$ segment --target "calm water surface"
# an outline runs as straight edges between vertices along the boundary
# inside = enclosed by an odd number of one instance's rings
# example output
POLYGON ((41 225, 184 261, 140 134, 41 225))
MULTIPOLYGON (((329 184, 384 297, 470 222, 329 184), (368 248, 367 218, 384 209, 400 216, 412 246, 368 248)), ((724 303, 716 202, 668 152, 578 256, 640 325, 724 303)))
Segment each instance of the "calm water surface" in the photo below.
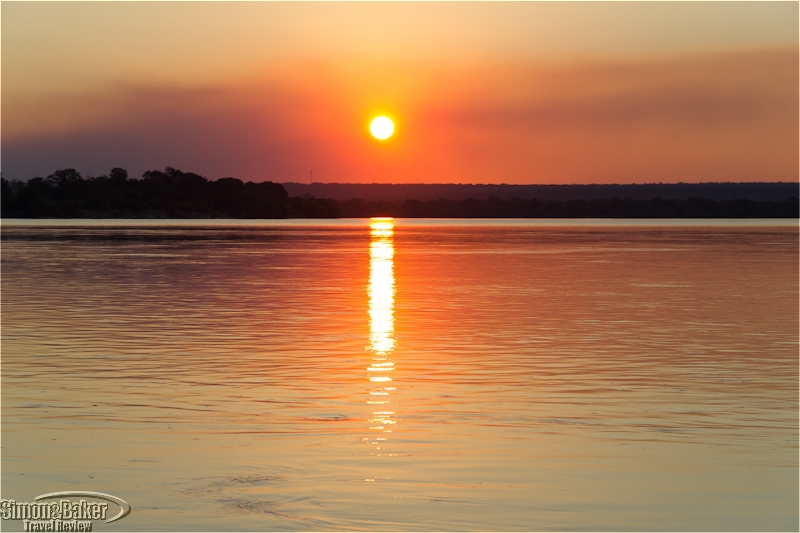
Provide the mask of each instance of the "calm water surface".
MULTIPOLYGON (((101 530, 798 530, 798 230, 796 222, 395 221, 375 219, 326 222, 4 221, 2 228, 2 496, 23 501, 57 490, 91 490, 117 495, 133 505, 132 515, 101 530)), ((22 524, 5 521, 5 531, 22 524)))

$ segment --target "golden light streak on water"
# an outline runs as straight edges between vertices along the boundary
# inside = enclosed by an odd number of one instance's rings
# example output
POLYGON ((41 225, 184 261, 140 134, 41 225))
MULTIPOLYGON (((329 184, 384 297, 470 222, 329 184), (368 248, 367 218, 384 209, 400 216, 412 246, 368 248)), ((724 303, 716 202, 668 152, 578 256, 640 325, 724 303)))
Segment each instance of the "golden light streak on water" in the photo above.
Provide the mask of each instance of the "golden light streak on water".
MULTIPOLYGON (((379 384, 392 382, 392 378, 385 374, 394 370, 394 364, 388 357, 395 348, 394 325, 394 304, 395 286, 394 271, 393 220, 386 218, 373 218, 370 222, 371 237, 370 248, 370 273, 368 286, 370 338, 368 349, 373 353, 373 360, 367 368, 369 383, 379 384)), ((373 411, 373 417, 368 421, 378 425, 370 426, 369 430, 390 433, 386 426, 395 425, 396 421, 391 418, 395 413, 387 410, 385 406, 391 403, 389 391, 394 391, 395 387, 376 387, 369 392, 369 396, 384 396, 382 401, 368 400, 367 405, 381 406, 378 411, 373 411)), ((373 440, 371 444, 384 444, 385 436, 373 440)), ((381 450, 380 446, 376 448, 376 452, 381 450)))

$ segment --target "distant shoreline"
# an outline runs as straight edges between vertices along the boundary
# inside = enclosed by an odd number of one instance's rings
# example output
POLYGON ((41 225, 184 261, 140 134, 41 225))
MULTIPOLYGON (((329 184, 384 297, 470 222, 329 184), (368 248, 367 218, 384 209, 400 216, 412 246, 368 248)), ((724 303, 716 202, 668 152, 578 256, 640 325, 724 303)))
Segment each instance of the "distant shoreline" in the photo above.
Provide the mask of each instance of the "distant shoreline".
POLYGON ((637 219, 697 219, 800 218, 798 183, 737 183, 594 185, 323 184, 246 182, 230 177, 211 181, 200 175, 168 167, 163 171, 146 171, 140 179, 129 179, 124 169, 115 168, 106 176, 84 178, 74 169, 58 170, 46 178, 36 177, 25 182, 2 180, 2 218, 105 219, 309 219, 364 218, 386 216, 402 218, 637 219))
POLYGON ((288 197, 287 204, 301 205, 294 216, 257 216, 238 216, 234 213, 168 210, 116 210, 74 209, 59 212, 62 206, 55 206, 53 211, 26 216, 24 212, 3 210, 1 219, 87 219, 200 220, 233 219, 245 220, 370 218, 382 216, 413 219, 675 219, 800 219, 800 203, 796 196, 782 201, 723 200, 717 201, 706 198, 690 198, 686 200, 668 200, 659 198, 648 200, 609 198, 590 200, 550 201, 514 199, 509 200, 489 199, 443 200, 390 202, 378 201, 368 202, 358 199, 343 202, 327 199, 288 197), (303 216, 301 210, 315 205, 324 205, 326 210, 313 216, 303 216))
POLYGON ((758 182, 736 183, 717 182, 691 183, 591 184, 556 185, 552 184, 436 184, 330 183, 307 183, 287 182, 282 185, 290 196, 308 196, 344 201, 355 199, 392 202, 408 200, 426 201, 431 200, 464 200, 470 198, 485 200, 494 197, 503 200, 514 198, 563 201, 617 198, 630 198, 644 200, 656 198, 669 199, 706 198, 714 200, 734 200, 779 201, 800 195, 800 183, 786 182, 758 182))

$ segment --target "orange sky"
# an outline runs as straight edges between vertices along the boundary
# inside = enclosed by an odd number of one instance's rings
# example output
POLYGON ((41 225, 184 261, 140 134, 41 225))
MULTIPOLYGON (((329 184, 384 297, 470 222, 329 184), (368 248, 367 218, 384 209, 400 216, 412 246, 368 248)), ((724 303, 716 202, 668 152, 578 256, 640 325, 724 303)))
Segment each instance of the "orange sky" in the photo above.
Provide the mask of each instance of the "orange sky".
POLYGON ((145 170, 171 166, 217 179, 226 175, 254 181, 307 181, 310 169, 321 182, 612 183, 798 180, 798 3, 757 3, 346 3, 2 3, 2 168, 4 178, 24 179, 69 166, 92 176, 122 165, 136 178, 145 170), (369 120, 380 112, 395 119, 396 134, 382 143, 368 136, 369 120))

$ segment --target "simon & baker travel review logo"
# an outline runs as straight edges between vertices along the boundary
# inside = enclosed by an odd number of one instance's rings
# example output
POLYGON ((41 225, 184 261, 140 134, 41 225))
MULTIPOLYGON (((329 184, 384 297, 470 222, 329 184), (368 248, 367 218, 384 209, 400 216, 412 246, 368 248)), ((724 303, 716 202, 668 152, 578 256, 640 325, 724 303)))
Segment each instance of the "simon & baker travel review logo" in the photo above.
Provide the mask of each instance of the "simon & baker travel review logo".
POLYGON ((36 497, 33 502, 20 502, 4 499, 0 500, 0 520, 22 520, 25 532, 92 532, 93 521, 101 520, 106 523, 116 522, 131 513, 131 507, 127 502, 115 496, 103 493, 88 491, 60 491, 41 495, 36 497), (82 498, 90 498, 90 502, 82 498))

